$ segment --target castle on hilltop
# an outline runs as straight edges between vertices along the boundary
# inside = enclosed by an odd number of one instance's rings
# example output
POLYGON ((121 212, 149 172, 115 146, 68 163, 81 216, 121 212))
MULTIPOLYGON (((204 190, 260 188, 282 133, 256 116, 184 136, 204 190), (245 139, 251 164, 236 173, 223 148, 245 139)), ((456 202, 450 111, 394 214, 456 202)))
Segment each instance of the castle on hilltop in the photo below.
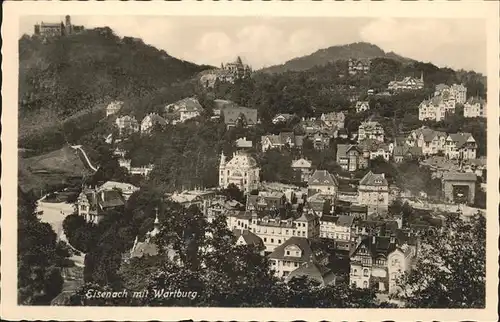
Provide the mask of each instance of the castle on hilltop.
POLYGON ((84 30, 84 26, 76 26, 71 23, 71 17, 67 14, 65 18, 65 23, 61 22, 57 23, 47 23, 43 22, 34 25, 34 35, 40 37, 45 38, 57 37, 62 36, 66 36, 80 32, 84 30))

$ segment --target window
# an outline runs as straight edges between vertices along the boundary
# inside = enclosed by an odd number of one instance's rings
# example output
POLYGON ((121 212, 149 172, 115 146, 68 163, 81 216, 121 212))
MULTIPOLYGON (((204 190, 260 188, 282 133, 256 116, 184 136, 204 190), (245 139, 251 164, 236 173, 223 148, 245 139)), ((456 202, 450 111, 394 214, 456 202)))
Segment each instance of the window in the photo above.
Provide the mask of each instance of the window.
POLYGON ((290 255, 290 251, 287 250, 286 253, 286 255, 290 255))
POLYGON ((302 233, 302 236, 305 236, 306 234, 304 230, 302 233))
POLYGON ((267 242, 267 238, 265 236, 264 238, 264 242, 267 242))
POLYGON ((368 288, 368 283, 369 282, 365 281, 363 283, 363 288, 368 288))
POLYGON ((298 267, 298 263, 296 261, 294 264, 295 267, 298 267))
POLYGON ((353 275, 357 275, 357 269, 354 269, 353 274, 353 275))
POLYGON ((278 240, 278 243, 281 244, 281 240, 278 240))
POLYGON ((271 238, 271 243, 274 243, 274 239, 271 238))
POLYGON ((368 277, 369 276, 369 272, 368 269, 364 269, 363 272, 363 276, 368 277))

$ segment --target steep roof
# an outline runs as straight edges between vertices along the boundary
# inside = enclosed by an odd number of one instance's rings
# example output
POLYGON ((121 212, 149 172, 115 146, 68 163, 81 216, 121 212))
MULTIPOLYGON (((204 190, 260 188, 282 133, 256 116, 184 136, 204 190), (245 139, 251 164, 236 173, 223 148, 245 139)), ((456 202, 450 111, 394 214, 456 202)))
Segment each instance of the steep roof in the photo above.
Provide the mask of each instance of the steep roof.
POLYGON ((238 239, 242 236, 244 240, 247 245, 254 245, 258 246, 259 245, 263 245, 263 242, 261 238, 249 230, 235 229, 234 228, 233 233, 236 237, 238 239))
POLYGON ((463 146, 467 143, 467 140, 473 135, 470 133, 452 133, 454 134, 450 134, 449 137, 454 143, 455 141, 456 146, 459 148, 463 146))
POLYGON ((338 219, 336 224, 339 226, 350 227, 352 226, 354 219, 354 217, 345 215, 341 215, 337 217, 339 218, 338 219))
POLYGON ((381 186, 386 186, 389 184, 388 183, 385 177, 385 174, 374 174, 374 173, 370 171, 360 180, 359 185, 381 186))
POLYGON ((312 164, 311 161, 310 161, 306 159, 302 158, 297 160, 292 161, 292 163, 291 167, 294 168, 311 168, 312 164))
POLYGON ((238 167, 238 168, 242 167, 243 168, 254 167, 258 166, 256 161, 250 154, 241 152, 237 152, 234 156, 226 165, 226 167, 238 167))
POLYGON ((346 157, 348 152, 352 149, 355 149, 359 151, 360 152, 359 147, 358 149, 357 145, 349 144, 338 144, 337 147, 337 157, 346 157))
POLYGON ((338 182, 336 178, 326 170, 316 170, 312 176, 310 177, 308 181, 308 185, 329 185, 338 186, 338 182))
POLYGON ((325 215, 324 215, 320 217, 320 222, 331 222, 336 224, 339 218, 339 216, 325 215))

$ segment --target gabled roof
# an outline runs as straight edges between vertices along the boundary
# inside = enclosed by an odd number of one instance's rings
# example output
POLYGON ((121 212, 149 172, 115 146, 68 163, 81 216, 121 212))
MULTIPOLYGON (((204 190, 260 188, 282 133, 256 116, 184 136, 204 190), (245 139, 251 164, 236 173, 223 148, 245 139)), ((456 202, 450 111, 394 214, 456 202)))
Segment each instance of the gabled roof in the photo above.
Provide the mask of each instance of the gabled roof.
POLYGON ((353 149, 355 149, 359 152, 361 152, 357 146, 358 145, 348 144, 338 144, 337 147, 337 157, 346 157, 348 152, 353 149))
POLYGON ((171 104, 178 107, 177 110, 182 110, 188 112, 192 112, 196 111, 200 112, 203 109, 201 105, 197 99, 193 97, 188 97, 171 104))
POLYGON ((312 259, 314 261, 316 260, 315 255, 311 241, 309 239, 302 237, 291 237, 282 244, 280 246, 276 247, 274 251, 269 255, 270 258, 280 260, 291 260, 304 263, 312 259), (286 255, 285 250, 287 247, 293 245, 294 245, 301 249, 301 257, 297 257, 286 255))
POLYGON ((318 282, 322 285, 326 285, 329 284, 335 280, 335 276, 330 269, 325 266, 312 261, 310 261, 300 266, 294 270, 287 276, 286 280, 288 281, 296 277, 306 276, 308 278, 314 280, 318 282))
POLYGON ((341 215, 337 217, 339 218, 338 219, 336 224, 339 226, 350 227, 352 226, 354 219, 354 217, 353 216, 341 215))
POLYGON ((471 133, 452 133, 454 134, 449 134, 448 138, 452 140, 451 141, 455 142, 457 148, 459 148, 466 144, 468 139, 473 136, 472 135, 471 133))
POLYGON ((387 186, 388 184, 384 174, 374 174, 374 173, 370 171, 360 180, 359 185, 381 186, 387 186))
POLYGON ((294 168, 311 168, 312 164, 312 162, 306 159, 302 158, 297 160, 292 161, 292 163, 291 167, 294 168))
POLYGON ((330 222, 336 224, 339 218, 339 216, 325 215, 324 215, 320 217, 320 222, 330 222))
POLYGON ((238 229, 233 229, 233 233, 238 240, 242 236, 244 240, 247 245, 257 245, 255 246, 263 245, 263 242, 261 238, 252 232, 248 230, 238 229))
POLYGON ((308 181, 308 185, 329 185, 338 186, 338 182, 336 178, 326 170, 316 170, 312 176, 310 177, 308 181))
POLYGON ((374 139, 367 138, 359 143, 358 146, 358 150, 363 151, 378 151, 379 149, 388 150, 389 148, 387 144, 374 139))
POLYGON ((398 146, 394 147, 394 156, 403 156, 409 154, 413 155, 414 156, 422 156, 423 154, 422 149, 421 147, 413 146, 409 146, 405 144, 406 145, 398 146))

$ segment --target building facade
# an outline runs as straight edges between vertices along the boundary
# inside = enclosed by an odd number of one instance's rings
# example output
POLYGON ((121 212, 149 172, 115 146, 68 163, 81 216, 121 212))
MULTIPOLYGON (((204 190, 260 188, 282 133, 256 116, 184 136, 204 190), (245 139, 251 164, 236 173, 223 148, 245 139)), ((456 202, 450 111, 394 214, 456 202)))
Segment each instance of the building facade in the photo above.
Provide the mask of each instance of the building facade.
POLYGON ((254 158, 244 151, 237 151, 229 162, 227 161, 225 156, 222 152, 219 167, 219 186, 226 189, 228 185, 232 183, 236 185, 240 190, 246 193, 258 188, 260 181, 260 170, 254 158))
POLYGON ((367 121, 369 122, 364 122, 359 126, 358 131, 358 142, 367 139, 373 139, 382 142, 384 142, 385 136, 385 132, 381 124, 377 122, 373 121, 367 121))
POLYGON ((362 205, 366 205, 368 208, 368 213, 387 213, 388 209, 389 201, 389 194, 388 183, 385 177, 385 173, 379 174, 375 174, 370 171, 360 180, 358 188, 358 203, 362 205))
POLYGON ((463 160, 472 159, 476 159, 477 153, 477 144, 474 138, 471 133, 457 133, 453 134, 449 134, 446 140, 445 145, 445 155, 450 159, 456 159, 463 160))

